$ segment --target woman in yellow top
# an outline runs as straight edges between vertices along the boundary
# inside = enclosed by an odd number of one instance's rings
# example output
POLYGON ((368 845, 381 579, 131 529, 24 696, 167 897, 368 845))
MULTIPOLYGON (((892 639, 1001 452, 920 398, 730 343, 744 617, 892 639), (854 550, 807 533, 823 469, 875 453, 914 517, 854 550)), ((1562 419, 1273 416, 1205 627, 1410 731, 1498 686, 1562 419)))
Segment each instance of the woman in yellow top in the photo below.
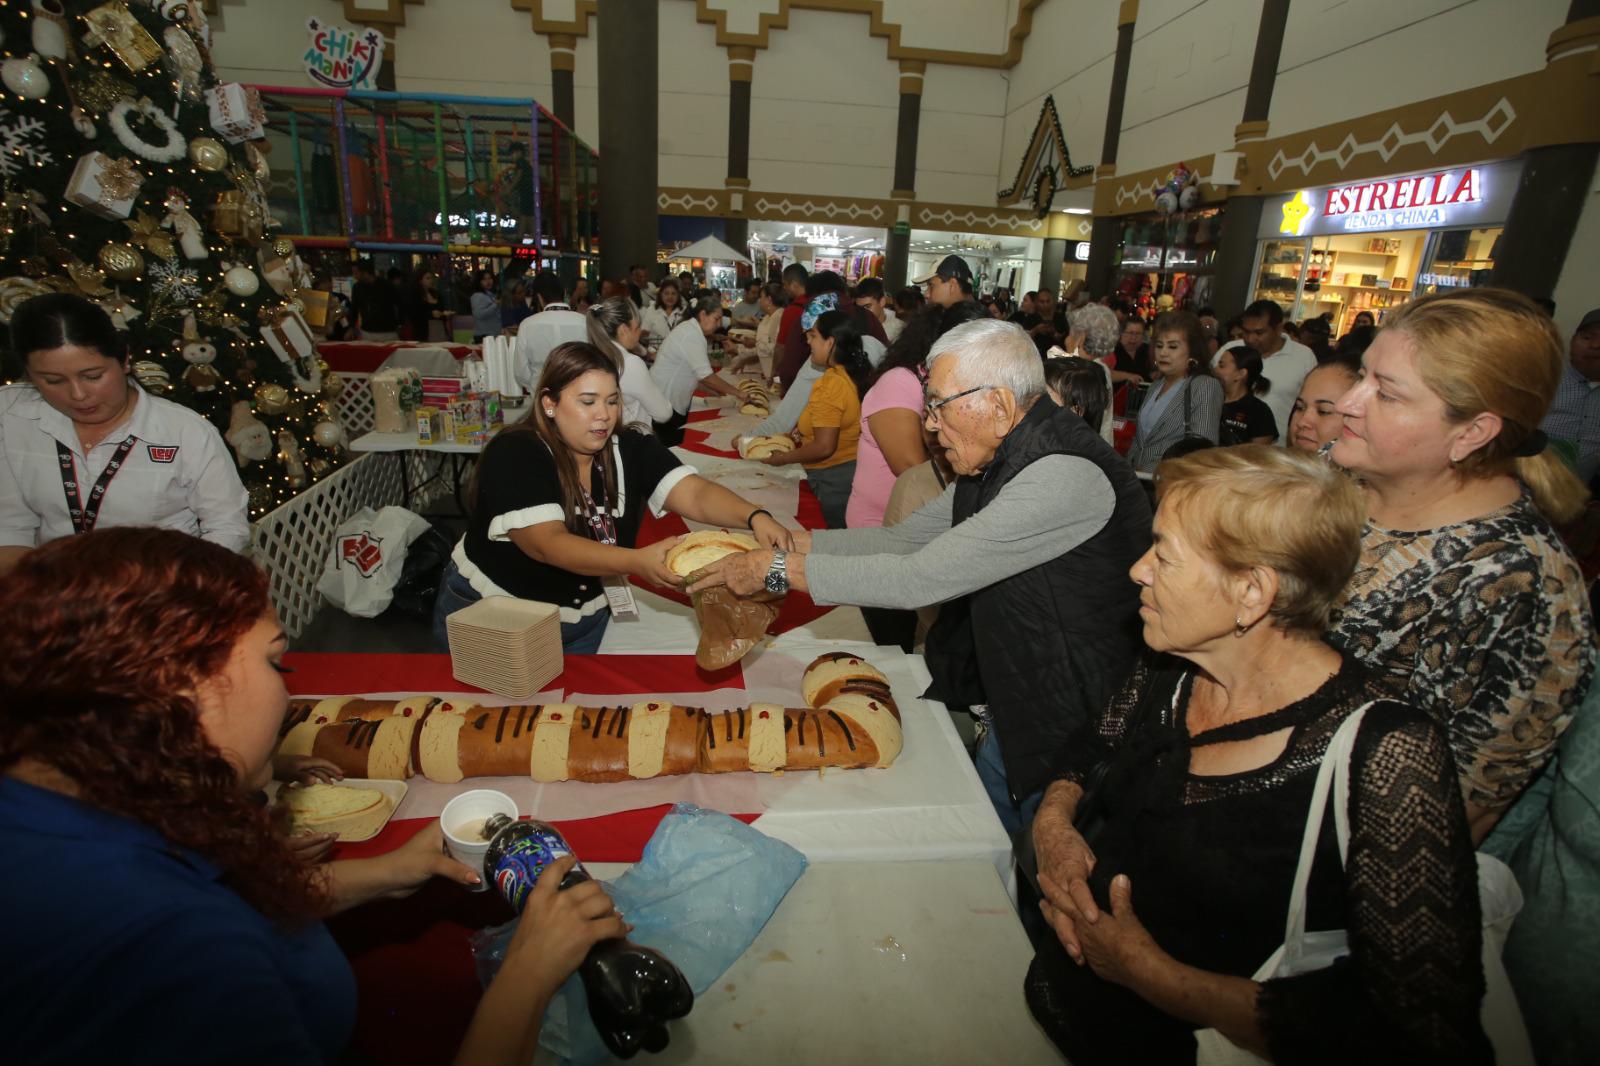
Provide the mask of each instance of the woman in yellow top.
POLYGON ((792 435, 798 447, 761 460, 768 465, 804 464, 808 483, 819 500, 826 525, 831 529, 845 529, 845 515, 855 472, 861 420, 861 403, 872 369, 862 343, 862 330, 849 311, 832 310, 818 316, 807 332, 811 365, 823 369, 792 435))

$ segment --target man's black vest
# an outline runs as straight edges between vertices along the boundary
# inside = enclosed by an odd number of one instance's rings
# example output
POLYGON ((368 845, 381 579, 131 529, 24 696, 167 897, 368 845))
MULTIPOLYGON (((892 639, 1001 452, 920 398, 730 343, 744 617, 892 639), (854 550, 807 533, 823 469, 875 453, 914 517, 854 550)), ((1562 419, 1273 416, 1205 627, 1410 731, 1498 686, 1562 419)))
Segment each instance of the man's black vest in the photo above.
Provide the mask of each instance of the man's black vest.
POLYGON ((997 582, 943 608, 928 648, 929 667, 935 681, 928 695, 952 703, 987 703, 1000 741, 1012 797, 1018 802, 1045 786, 1054 775, 1059 758, 1094 721, 1125 679, 1142 644, 1137 586, 1128 575, 1132 565, 1150 546, 1151 513, 1146 493, 1128 464, 1075 414, 1042 396, 1002 443, 983 474, 957 480, 952 521, 959 523, 991 503, 1013 476, 1048 454, 1089 459, 1105 474, 1116 496, 1113 515, 1097 535, 1045 563, 997 582))

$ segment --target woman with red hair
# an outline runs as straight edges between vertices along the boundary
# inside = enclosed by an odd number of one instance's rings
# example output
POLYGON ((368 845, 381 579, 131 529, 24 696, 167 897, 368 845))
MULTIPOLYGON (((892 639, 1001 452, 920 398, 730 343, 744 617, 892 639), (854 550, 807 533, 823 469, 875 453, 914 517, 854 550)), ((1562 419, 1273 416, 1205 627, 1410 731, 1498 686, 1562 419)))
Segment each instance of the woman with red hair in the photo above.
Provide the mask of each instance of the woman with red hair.
MULTIPOLYGON (((287 641, 270 607, 266 574, 229 550, 174 531, 124 526, 48 543, 25 556, 0 591, 0 852, 8 857, 0 904, 9 924, 0 953, 0 1062, 150 1061, 155 1062, 307 1063, 337 1060, 352 1029, 356 995, 349 967, 318 919, 370 900, 408 896, 433 876, 474 884, 480 875, 445 856, 437 823, 383 857, 311 866, 297 856, 250 793, 264 786, 287 703, 281 659, 287 641)), ((549 870, 536 887, 500 975, 487 990, 461 1048, 458 1061, 524 1063, 531 1058, 544 1005, 596 941, 626 932, 604 891, 593 881, 556 893, 568 860, 549 870)))

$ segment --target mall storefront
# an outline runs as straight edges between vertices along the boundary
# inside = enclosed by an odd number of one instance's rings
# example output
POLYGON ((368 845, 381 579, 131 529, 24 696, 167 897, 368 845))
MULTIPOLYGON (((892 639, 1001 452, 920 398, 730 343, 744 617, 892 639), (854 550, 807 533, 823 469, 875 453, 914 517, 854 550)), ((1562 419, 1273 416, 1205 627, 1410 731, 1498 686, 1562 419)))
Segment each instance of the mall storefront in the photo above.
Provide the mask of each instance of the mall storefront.
POLYGON ((1520 159, 1304 189, 1269 199, 1263 208, 1251 298, 1276 300, 1293 322, 1331 314, 1335 337, 1348 331, 1358 313, 1368 311, 1380 324, 1385 313, 1416 295, 1487 284, 1498 243, 1521 174, 1520 159))

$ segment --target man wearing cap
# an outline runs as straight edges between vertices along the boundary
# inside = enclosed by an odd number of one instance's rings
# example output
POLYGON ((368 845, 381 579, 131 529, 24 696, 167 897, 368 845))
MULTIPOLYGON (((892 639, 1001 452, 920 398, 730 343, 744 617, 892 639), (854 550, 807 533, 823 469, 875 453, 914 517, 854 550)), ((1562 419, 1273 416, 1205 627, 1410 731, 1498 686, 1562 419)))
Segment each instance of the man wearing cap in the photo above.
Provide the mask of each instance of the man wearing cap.
POLYGON ((934 273, 913 283, 927 286, 927 298, 930 303, 947 308, 961 302, 973 300, 973 276, 970 266, 961 256, 952 254, 945 257, 938 265, 934 273))
POLYGON ((1563 377, 1551 406, 1540 428, 1558 445, 1558 449, 1584 482, 1589 482, 1600 470, 1600 307, 1587 312, 1572 336, 1569 347, 1569 366, 1563 377))

